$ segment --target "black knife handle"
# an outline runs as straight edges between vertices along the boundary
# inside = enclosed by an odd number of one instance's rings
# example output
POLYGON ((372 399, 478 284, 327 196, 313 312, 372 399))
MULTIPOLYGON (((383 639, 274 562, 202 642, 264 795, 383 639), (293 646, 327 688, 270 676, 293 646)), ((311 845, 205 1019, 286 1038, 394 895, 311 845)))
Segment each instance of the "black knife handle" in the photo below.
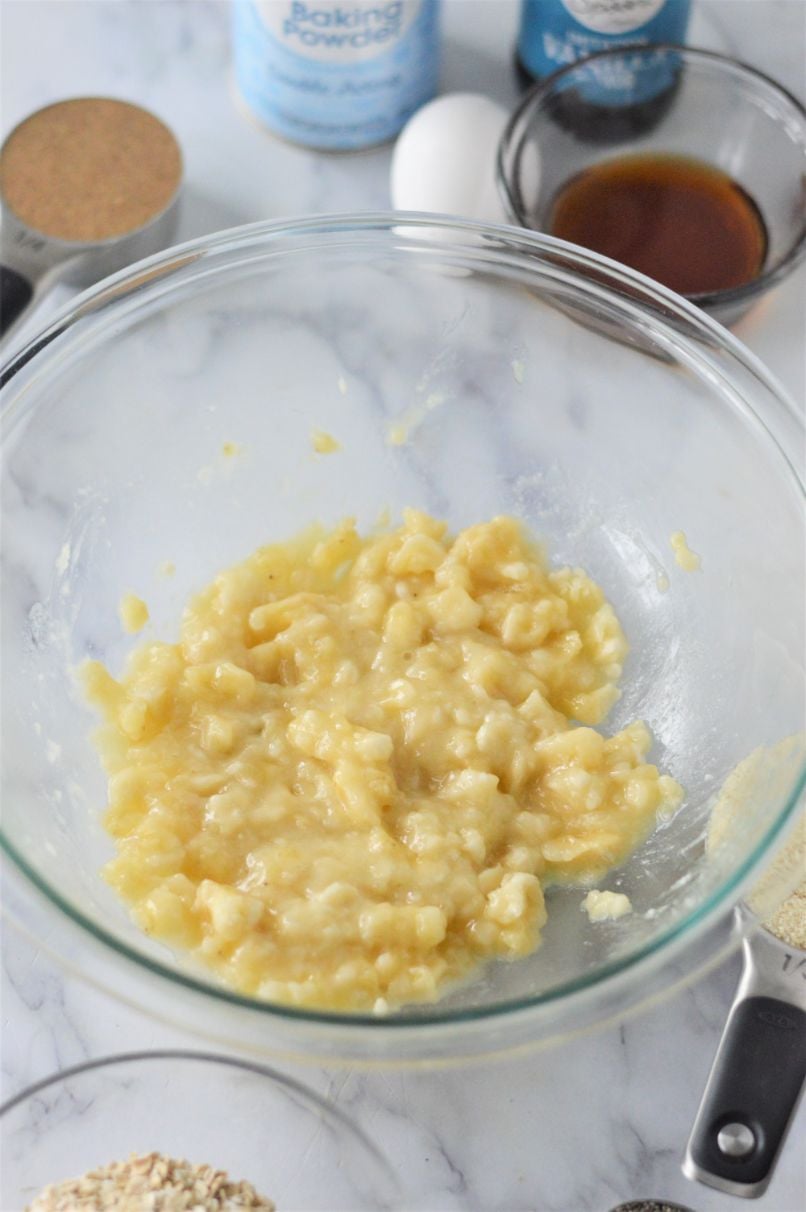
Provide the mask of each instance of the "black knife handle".
POLYGON ((0 336, 4 335, 19 318, 30 304, 33 297, 34 292, 32 283, 23 275, 7 266, 0 264, 0 336))

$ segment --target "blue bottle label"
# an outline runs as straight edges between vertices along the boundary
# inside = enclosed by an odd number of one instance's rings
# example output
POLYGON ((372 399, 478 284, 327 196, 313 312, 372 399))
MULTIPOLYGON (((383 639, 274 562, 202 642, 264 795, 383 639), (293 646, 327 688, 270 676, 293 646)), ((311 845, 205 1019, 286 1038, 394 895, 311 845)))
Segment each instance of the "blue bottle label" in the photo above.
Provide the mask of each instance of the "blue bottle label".
POLYGON ((440 0, 235 0, 233 7, 233 46, 235 77, 242 96, 260 119, 281 136, 305 145, 324 149, 351 150, 390 140, 402 127, 411 114, 437 93, 439 66, 438 24, 440 0))
MULTIPOLYGON (((524 0, 518 47, 519 59, 532 76, 541 79, 563 67, 598 51, 627 46, 645 46, 664 42, 681 43, 685 41, 690 13, 690 0, 524 0)), ((585 73, 584 94, 586 100, 596 104, 621 105, 644 101, 660 92, 673 80, 676 68, 668 56, 659 55, 657 62, 638 67, 636 62, 631 66, 627 57, 608 64, 591 63, 585 73)))

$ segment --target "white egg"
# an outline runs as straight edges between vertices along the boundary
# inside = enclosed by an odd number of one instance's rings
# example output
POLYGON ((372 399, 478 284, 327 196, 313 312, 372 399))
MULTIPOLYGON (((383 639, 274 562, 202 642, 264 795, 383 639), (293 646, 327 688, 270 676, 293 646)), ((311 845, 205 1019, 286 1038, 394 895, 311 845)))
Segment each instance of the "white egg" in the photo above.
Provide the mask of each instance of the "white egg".
POLYGON ((391 199, 394 209, 423 211, 471 219, 505 223, 508 219, 496 183, 496 158, 498 145, 508 118, 506 110, 486 96, 472 93, 455 93, 441 96, 416 112, 401 132, 393 153, 390 184, 391 199))

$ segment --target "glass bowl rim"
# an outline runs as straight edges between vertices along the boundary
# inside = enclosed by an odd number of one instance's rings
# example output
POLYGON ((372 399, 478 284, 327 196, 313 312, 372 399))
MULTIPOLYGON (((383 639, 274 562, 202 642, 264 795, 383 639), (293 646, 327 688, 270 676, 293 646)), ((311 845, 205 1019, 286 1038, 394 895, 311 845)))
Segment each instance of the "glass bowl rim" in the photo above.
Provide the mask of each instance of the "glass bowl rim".
POLYGON ((351 1128, 355 1126, 346 1114, 337 1106, 297 1079, 261 1062, 244 1057, 188 1048, 158 1048, 133 1050, 90 1058, 61 1070, 56 1070, 27 1086, 0 1104, 0 1118, 35 1095, 61 1082, 85 1073, 119 1064, 132 1064, 144 1061, 180 1060, 205 1064, 217 1064, 265 1077, 330 1113, 332 1111, 351 1128))
MULTIPOLYGON (((317 215, 298 220, 262 221, 199 237, 153 255, 102 280, 63 307, 47 329, 24 345, 0 372, 0 389, 4 389, 37 355, 82 320, 128 299, 135 291, 143 301, 165 286, 171 275, 209 256, 254 245, 253 255, 286 238, 317 233, 325 239, 336 232, 367 236, 404 229, 423 232, 423 247, 449 255, 483 249, 487 241, 492 252, 515 248, 523 257, 523 268, 554 263, 558 256, 565 258, 564 268, 582 291, 603 291, 626 306, 616 289, 622 285, 630 291, 629 306, 637 308, 636 300, 659 309, 659 320, 670 313, 695 331, 696 336, 729 354, 757 379, 802 431, 803 424, 787 393, 757 357, 720 324, 682 296, 622 264, 552 236, 524 228, 455 219, 418 212, 392 211, 317 215), (476 245, 460 244, 453 238, 436 243, 434 230, 476 238, 476 245), (584 269, 594 271, 597 281, 589 281, 584 269)), ((806 758, 786 803, 762 834, 751 852, 704 900, 671 927, 637 949, 537 995, 439 1013, 437 1000, 433 1011, 425 1004, 416 1006, 417 1016, 406 1016, 407 1006, 384 1015, 328 1011, 270 1002, 240 994, 143 954, 133 945, 119 939, 71 903, 39 875, 7 835, 0 816, 0 850, 33 887, 74 926, 125 960, 197 995, 281 1021, 345 1028, 404 1029, 450 1028, 460 1024, 500 1021, 508 1015, 541 1009, 578 994, 589 992, 626 973, 715 918, 719 910, 732 907, 731 897, 758 866, 795 813, 806 786, 806 758)), ((802 496, 806 496, 806 485, 774 432, 751 404, 744 404, 794 476, 802 496)), ((688 342, 691 337, 668 325, 677 342, 688 342)), ((243 261, 228 261, 224 271, 243 261)), ((0 418, 6 408, 0 395, 0 418)))
POLYGON ((266 1079, 302 1102, 306 1109, 316 1112, 326 1120, 336 1121, 340 1129, 357 1138, 383 1172, 385 1178, 399 1196, 400 1183, 387 1156, 361 1126, 352 1120, 343 1109, 298 1079, 261 1062, 244 1057, 188 1048, 159 1048, 128 1051, 95 1057, 54 1072, 30 1084, 0 1104, 0 1123, 12 1112, 40 1094, 56 1087, 62 1083, 95 1071, 102 1071, 120 1065, 139 1065, 146 1061, 185 1061, 202 1065, 214 1065, 266 1079))
MULTIPOLYGON (((496 181, 499 193, 510 221, 531 230, 526 224, 522 208, 510 184, 504 160, 512 149, 516 131, 529 115, 552 91, 556 84, 591 62, 616 58, 626 55, 646 57, 659 51, 674 52, 697 63, 703 63, 766 87, 789 105, 798 117, 806 134, 806 107, 790 90, 767 74, 735 57, 718 52, 674 42, 662 42, 649 45, 622 46, 596 51, 575 62, 564 65, 530 87, 509 117, 499 142, 496 155, 496 181)), ((685 294, 684 299, 705 308, 719 304, 748 304, 787 277, 806 255, 806 215, 804 215, 800 232, 787 252, 774 264, 745 284, 720 290, 685 294)))

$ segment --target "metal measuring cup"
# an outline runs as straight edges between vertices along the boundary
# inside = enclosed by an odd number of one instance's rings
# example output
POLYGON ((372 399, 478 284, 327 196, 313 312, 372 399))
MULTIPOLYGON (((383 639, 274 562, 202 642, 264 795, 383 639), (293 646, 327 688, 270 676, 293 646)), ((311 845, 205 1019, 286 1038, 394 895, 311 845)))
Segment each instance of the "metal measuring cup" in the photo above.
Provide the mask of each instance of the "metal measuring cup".
POLYGON ((688 1143, 682 1169, 687 1177, 734 1195, 751 1198, 764 1194, 806 1083, 806 950, 776 936, 746 902, 740 904, 735 911, 743 937, 743 970, 688 1143))
POLYGON ((806 952, 782 942, 762 926, 743 941, 743 971, 687 1146, 683 1168, 686 1176, 733 1195, 754 1198, 765 1192, 806 1081, 806 952))
POLYGON ((111 98, 83 97, 55 103, 27 117, 10 132, 0 151, 0 339, 6 340, 33 306, 58 282, 81 288, 171 243, 176 228, 183 163, 178 143, 170 130, 147 109, 111 98), (127 217, 126 206, 133 182, 141 183, 148 172, 149 137, 159 147, 163 172, 158 189, 127 217), (74 237, 68 219, 81 207, 86 215, 94 206, 109 216, 91 238, 74 237), (56 220, 37 227, 37 200, 42 194, 42 179, 47 173, 53 186, 45 201, 56 220), (39 149, 44 154, 30 157, 30 175, 28 181, 18 152, 20 140, 27 139, 30 152, 39 149), (132 146, 142 154, 126 156, 126 131, 138 133, 132 146), (30 210, 19 201, 21 189, 27 187, 32 201, 30 210), (10 168, 11 150, 18 153, 10 168))

